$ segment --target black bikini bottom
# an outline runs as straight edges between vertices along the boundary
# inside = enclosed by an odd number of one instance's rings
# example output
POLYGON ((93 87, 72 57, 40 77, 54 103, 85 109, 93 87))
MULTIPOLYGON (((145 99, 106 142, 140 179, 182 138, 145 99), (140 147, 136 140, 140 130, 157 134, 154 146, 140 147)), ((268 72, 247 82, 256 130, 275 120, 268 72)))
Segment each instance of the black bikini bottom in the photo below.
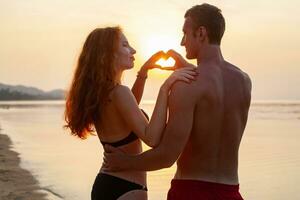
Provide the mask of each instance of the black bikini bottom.
POLYGON ((113 176, 107 174, 101 173, 99 173, 96 178, 92 188, 91 199, 94 200, 115 200, 117 199, 124 194, 130 191, 135 190, 142 190, 147 191, 147 187, 136 183, 131 182, 127 180, 113 176))

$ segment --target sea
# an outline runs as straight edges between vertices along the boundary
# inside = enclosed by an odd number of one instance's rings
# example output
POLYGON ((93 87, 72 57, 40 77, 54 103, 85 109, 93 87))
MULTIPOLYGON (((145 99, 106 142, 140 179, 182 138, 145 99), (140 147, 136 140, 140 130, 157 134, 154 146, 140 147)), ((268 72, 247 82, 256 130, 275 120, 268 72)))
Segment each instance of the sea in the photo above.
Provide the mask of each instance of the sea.
MULTIPOLYGON (((64 121, 64 101, 1 101, 0 106, 0 121, 1 133, 9 136, 13 143, 12 149, 20 154, 22 168, 29 170, 36 178, 50 200, 86 200, 90 199, 91 188, 102 162, 103 149, 97 137, 93 136, 85 140, 81 140, 71 135, 68 130, 63 129, 64 121)), ((240 191, 245 200, 300 200, 300 101, 273 101, 255 101, 251 103, 248 122, 240 148, 239 157, 239 169, 240 191)), ((148 173, 148 200, 165 200, 170 186, 170 182, 175 172, 176 164, 172 167, 148 173)), ((143 101, 140 106, 151 116, 155 101, 143 101)))

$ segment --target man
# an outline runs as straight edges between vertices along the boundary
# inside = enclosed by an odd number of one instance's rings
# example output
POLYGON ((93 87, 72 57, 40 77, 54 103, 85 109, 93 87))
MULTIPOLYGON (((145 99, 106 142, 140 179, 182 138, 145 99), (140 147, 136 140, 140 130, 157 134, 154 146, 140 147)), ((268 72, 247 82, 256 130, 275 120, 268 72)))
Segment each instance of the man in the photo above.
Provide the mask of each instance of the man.
MULTIPOLYGON (((239 190, 238 167, 238 156, 239 148, 247 120, 251 97, 251 82, 248 75, 235 66, 224 60, 220 48, 221 41, 225 28, 225 21, 220 11, 217 7, 207 4, 194 6, 186 12, 181 45, 186 47, 186 58, 191 59, 197 59, 197 70, 199 74, 196 80, 189 84, 178 82, 173 85, 169 98, 169 117, 161 143, 157 147, 135 156, 123 154, 115 148, 106 147, 105 162, 108 170, 156 170, 169 167, 177 160, 177 170, 168 193, 168 200, 212 199, 233 200, 242 199, 239 190)), ((189 64, 178 54, 172 50, 166 53, 175 59, 177 67, 182 67, 189 64)))

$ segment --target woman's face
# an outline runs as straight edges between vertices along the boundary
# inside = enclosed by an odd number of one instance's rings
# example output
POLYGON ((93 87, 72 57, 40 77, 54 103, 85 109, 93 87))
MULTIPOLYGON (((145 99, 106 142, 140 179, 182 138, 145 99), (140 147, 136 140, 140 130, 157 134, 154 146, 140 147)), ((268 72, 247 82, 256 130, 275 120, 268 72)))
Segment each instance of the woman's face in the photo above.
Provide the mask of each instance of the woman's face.
POLYGON ((118 50, 116 54, 116 65, 117 69, 122 70, 130 69, 133 68, 134 64, 134 59, 135 61, 134 54, 136 53, 135 49, 134 49, 129 45, 128 41, 123 33, 121 33, 119 42, 119 46, 118 50))

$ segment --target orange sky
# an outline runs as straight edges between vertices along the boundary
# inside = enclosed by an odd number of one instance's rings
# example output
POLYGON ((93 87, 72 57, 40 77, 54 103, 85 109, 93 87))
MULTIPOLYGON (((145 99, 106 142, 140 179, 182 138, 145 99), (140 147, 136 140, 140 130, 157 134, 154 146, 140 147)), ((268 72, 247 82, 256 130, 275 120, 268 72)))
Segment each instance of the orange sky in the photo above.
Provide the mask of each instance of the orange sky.
MULTIPOLYGON (((113 0, 109 1, 97 0, 70 0, 66 1, 54 0, 28 0, 24 1, 10 0, 0 0, 0 20, 1 24, 0 33, 0 82, 10 84, 21 84, 33 86, 46 90, 61 88, 66 89, 70 81, 80 49, 88 33, 96 27, 116 25, 121 25, 130 42, 137 50, 135 68, 125 74, 124 83, 130 86, 133 82, 138 69, 148 56, 160 49, 165 50, 172 48, 184 54, 184 49, 179 45, 182 34, 181 29, 184 20, 183 15, 187 9, 201 1, 191 1, 187 2, 178 0, 167 1, 149 0, 133 0, 129 1, 113 0)), ((285 2, 277 2, 266 0, 239 1, 235 0, 206 1, 216 5, 222 9, 226 20, 226 29, 222 44, 223 56, 229 61, 239 66, 251 76, 253 81, 253 98, 258 100, 267 99, 300 99, 300 37, 300 16, 298 12, 300 1, 292 0, 285 2)), ((166 76, 157 71, 150 74, 146 88, 145 99, 155 99, 159 86, 166 76)))

